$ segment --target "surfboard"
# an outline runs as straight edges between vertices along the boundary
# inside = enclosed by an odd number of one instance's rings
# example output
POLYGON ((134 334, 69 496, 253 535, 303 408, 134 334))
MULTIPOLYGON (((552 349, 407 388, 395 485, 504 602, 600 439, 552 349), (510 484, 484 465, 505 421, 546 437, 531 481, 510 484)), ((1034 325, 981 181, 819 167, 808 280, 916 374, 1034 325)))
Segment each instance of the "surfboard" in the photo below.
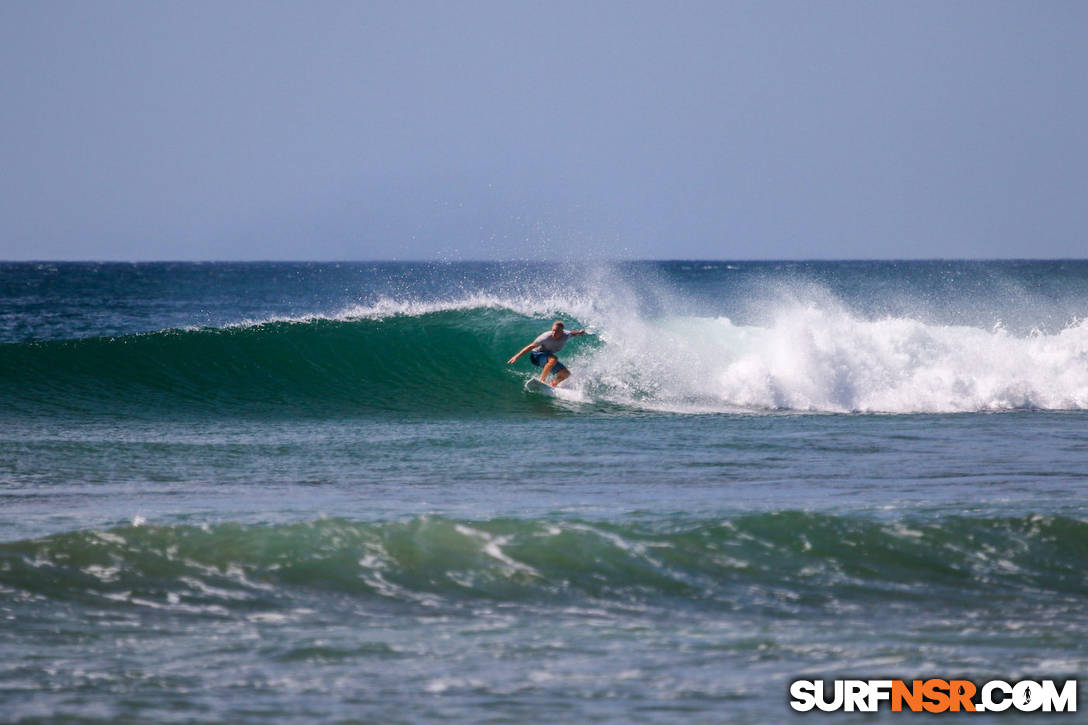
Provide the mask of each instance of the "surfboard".
POLYGON ((569 387, 562 385, 555 387, 540 381, 536 376, 526 381, 525 386, 525 390, 531 393, 553 398, 567 402, 578 403, 590 402, 585 393, 577 387, 569 387))
POLYGON ((525 389, 530 392, 546 395, 553 397, 557 397, 557 389, 549 384, 542 382, 538 377, 532 377, 527 380, 525 384, 525 389))

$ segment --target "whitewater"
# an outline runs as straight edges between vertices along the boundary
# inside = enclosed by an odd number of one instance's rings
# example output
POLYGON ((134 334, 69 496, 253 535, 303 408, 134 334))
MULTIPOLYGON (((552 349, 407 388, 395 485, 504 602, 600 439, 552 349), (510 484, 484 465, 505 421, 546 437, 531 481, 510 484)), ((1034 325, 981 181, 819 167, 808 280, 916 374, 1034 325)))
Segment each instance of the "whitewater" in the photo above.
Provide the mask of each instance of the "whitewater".
MULTIPOLYGON (((0 719, 12 722, 257 722, 486 720, 779 722, 788 717, 787 684, 797 678, 954 676, 971 679, 1088 678, 1088 506, 1088 262, 1029 261, 506 263, 38 263, 0 264, 0 719), (563 399, 534 394, 523 387, 535 368, 505 361, 557 319, 589 333, 568 342, 559 357, 573 372, 563 399)), ((975 716, 978 722, 1036 722, 1042 715, 975 716)))

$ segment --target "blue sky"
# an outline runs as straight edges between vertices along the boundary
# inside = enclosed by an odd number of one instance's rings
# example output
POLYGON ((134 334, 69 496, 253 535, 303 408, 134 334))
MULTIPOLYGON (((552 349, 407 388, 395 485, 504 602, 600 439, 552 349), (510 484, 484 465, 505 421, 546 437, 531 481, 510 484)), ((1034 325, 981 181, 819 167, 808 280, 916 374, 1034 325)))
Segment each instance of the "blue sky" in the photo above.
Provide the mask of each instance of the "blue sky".
POLYGON ((1088 2, 293 2, 64 2, 5 0, 0 12, 0 259, 271 259, 754 258, 1084 257, 1088 221, 1088 2))

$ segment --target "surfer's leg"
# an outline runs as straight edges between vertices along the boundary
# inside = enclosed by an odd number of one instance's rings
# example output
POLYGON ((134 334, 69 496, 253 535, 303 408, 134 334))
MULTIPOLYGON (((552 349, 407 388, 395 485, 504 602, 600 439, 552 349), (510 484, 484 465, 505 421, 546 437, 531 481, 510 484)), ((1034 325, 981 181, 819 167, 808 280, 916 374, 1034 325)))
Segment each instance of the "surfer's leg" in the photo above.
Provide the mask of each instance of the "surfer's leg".
POLYGON ((554 376, 551 382, 551 386, 557 386, 570 376, 569 370, 553 356, 549 359, 548 366, 554 376))
POLYGON ((546 382, 546 379, 549 374, 558 361, 557 357, 553 355, 549 355, 546 363, 543 368, 540 378, 541 382, 546 382))

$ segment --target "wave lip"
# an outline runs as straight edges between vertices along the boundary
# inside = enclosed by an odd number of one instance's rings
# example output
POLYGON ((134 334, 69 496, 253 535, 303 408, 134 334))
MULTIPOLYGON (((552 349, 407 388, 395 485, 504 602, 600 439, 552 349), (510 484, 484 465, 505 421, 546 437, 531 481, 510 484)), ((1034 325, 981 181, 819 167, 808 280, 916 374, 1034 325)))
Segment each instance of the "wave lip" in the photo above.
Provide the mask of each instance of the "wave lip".
MULTIPOLYGON (((400 299, 383 297, 370 304, 357 304, 346 306, 331 314, 320 314, 289 316, 274 316, 257 319, 248 319, 223 326, 227 328, 242 327, 256 327, 272 323, 313 323, 323 321, 335 321, 346 322, 364 320, 382 320, 400 317, 421 317, 443 313, 470 313, 478 311, 508 312, 528 318, 546 318, 564 314, 579 314, 593 309, 593 301, 557 296, 542 298, 538 296, 517 298, 481 292, 453 299, 429 300, 400 299)), ((191 326, 191 330, 205 329, 191 326)))

